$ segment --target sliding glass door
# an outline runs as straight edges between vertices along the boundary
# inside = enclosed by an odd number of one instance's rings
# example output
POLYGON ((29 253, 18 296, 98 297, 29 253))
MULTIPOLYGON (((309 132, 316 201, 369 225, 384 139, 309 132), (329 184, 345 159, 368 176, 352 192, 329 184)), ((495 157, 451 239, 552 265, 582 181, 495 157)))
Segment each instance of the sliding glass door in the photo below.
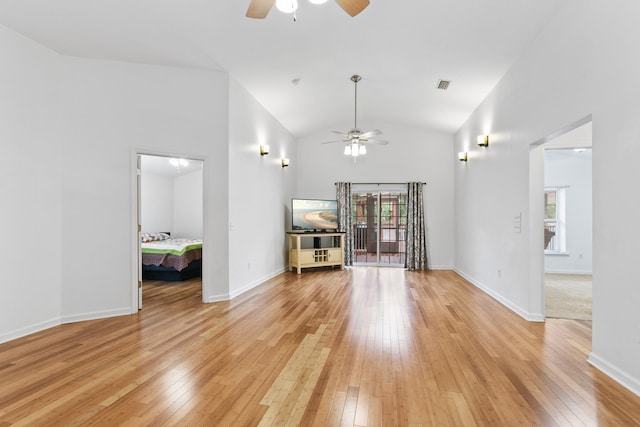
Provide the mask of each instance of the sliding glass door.
POLYGON ((406 245, 407 197, 406 191, 390 191, 378 190, 376 191, 352 191, 352 204, 354 235, 354 264, 365 265, 380 265, 405 267, 406 245))

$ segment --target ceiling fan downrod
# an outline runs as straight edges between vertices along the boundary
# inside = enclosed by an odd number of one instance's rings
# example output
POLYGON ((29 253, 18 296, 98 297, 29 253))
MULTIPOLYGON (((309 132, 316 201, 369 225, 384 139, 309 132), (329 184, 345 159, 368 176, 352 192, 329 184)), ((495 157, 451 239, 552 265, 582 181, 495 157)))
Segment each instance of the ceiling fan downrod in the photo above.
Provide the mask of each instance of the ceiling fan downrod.
POLYGON ((354 107, 354 129, 357 129, 357 85, 360 80, 361 80, 361 76, 357 75, 353 75, 351 78, 355 85, 355 93, 354 100, 355 98, 354 107))

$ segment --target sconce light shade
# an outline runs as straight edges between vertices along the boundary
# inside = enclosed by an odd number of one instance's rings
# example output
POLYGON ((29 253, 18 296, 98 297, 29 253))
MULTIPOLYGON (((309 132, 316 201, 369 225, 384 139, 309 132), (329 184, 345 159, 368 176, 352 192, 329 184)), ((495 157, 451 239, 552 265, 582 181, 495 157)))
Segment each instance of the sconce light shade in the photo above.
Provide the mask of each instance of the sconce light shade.
POLYGON ((260 155, 263 156, 268 155, 269 153, 269 146, 267 145, 260 145, 260 155))
POLYGON ((489 135, 482 135, 477 137, 477 145, 480 146, 484 147, 488 147, 489 143, 489 135))
POLYGON ((281 164, 283 168, 289 166, 289 159, 287 158, 282 158, 281 160, 281 164))
POLYGON ((467 152, 459 152, 458 155, 458 160, 461 161, 466 162, 468 161, 468 157, 467 152))

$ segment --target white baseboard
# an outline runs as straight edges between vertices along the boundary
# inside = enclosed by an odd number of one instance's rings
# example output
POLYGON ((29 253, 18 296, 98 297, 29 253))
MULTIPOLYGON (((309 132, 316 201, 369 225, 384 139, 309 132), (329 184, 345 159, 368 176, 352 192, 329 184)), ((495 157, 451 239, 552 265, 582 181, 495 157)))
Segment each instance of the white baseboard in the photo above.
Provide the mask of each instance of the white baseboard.
POLYGON ((532 313, 520 307, 516 304, 498 294, 483 284, 475 280, 458 269, 454 268, 454 271, 465 279, 484 292, 526 320, 532 322, 544 322, 545 318, 543 313, 532 313))
POLYGON ((103 318, 115 317, 125 315, 130 315, 132 311, 131 307, 122 308, 109 310, 100 311, 84 313, 67 316, 63 316, 61 320, 63 324, 73 323, 78 322, 90 320, 95 320, 103 318))
POLYGON ((640 396, 640 379, 634 377, 625 372, 618 369, 613 365, 609 363, 592 352, 591 352, 587 360, 589 364, 590 364, 638 396, 640 396))
POLYGON ((228 293, 224 293, 226 294, 211 295, 207 297, 204 301, 206 302, 204 303, 212 303, 219 302, 228 301, 231 299, 228 293))
POLYGON ((92 312, 75 315, 59 317, 35 324, 13 331, 0 335, 0 343, 2 343, 27 336, 50 328, 64 324, 97 319, 131 314, 131 307, 96 312, 92 312))
POLYGON ((0 335, 0 343, 3 343, 26 336, 35 333, 42 331, 61 324, 61 320, 60 317, 41 322, 13 331, 0 335))
POLYGON ((427 267, 431 270, 454 270, 454 267, 452 266, 446 266, 430 265, 427 267))
POLYGON ((251 290, 269 280, 283 273, 288 270, 288 267, 283 267, 283 268, 272 273, 255 280, 247 284, 241 288, 230 293, 214 295, 209 296, 206 300, 207 303, 226 301, 231 300, 237 297, 242 294, 251 290))
POLYGON ((283 268, 268 275, 254 281, 246 285, 240 289, 235 291, 230 294, 231 299, 232 299, 250 290, 271 279, 283 273, 289 269, 287 268, 283 268))
POLYGON ((548 269, 550 270, 545 270, 545 272, 543 273, 556 274, 579 275, 592 275, 592 271, 588 271, 568 270, 560 270, 548 269))

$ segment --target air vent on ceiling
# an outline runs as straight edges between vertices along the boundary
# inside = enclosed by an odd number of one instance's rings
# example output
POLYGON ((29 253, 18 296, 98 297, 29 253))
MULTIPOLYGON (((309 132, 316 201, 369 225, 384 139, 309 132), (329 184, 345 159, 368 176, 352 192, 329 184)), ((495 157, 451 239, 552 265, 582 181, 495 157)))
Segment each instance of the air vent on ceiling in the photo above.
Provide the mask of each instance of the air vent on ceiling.
POLYGON ((450 82, 451 81, 443 80, 439 80, 437 87, 437 89, 446 90, 448 89, 450 82))

